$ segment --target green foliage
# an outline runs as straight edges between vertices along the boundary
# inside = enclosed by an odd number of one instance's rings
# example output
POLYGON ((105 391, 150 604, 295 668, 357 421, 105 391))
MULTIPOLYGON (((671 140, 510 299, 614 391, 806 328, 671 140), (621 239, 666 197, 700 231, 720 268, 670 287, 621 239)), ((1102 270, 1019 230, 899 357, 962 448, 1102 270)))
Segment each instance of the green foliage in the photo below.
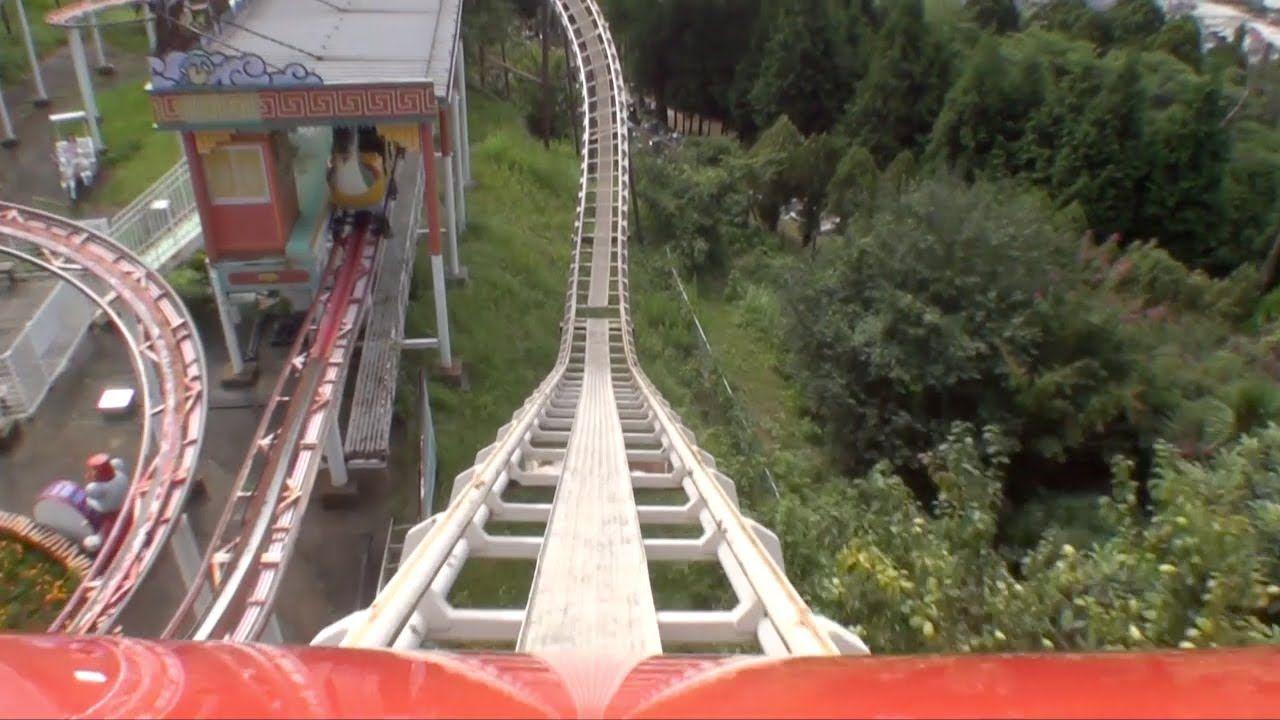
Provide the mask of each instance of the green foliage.
POLYGON ((878 193, 877 188, 880 173, 871 154, 861 145, 852 145, 837 165, 827 190, 827 211, 840 217, 843 224, 858 215, 870 211, 878 193))
POLYGON ((15 538, 0 536, 0 630, 11 631, 40 632, 47 628, 61 609, 79 581, 78 576, 44 553, 15 538))
POLYGON ((1106 70, 1091 65, 1082 73, 1071 77, 1063 91, 1049 101, 1057 106, 1051 112, 1077 118, 1056 141, 1057 148, 1048 177, 1050 190, 1062 204, 1078 201, 1085 208, 1092 226, 1103 233, 1127 232, 1134 228, 1146 156, 1144 140, 1145 108, 1143 89, 1136 59, 1131 55, 1125 57, 1119 68, 1106 70))
MULTIPOLYGON (((1001 54, 995 38, 984 37, 971 53, 958 80, 951 88, 933 128, 926 156, 941 161, 963 177, 972 180, 975 174, 987 168, 1002 168, 1012 163, 1028 114, 1038 101, 1042 82, 1038 77, 1016 78, 1009 74, 1009 63, 1001 54)), ((1028 73, 1036 73, 1035 66, 1024 65, 1028 73)))
POLYGON ((750 99, 758 126, 767 126, 780 116, 786 116, 804 136, 825 131, 834 124, 850 90, 847 80, 848 67, 832 61, 841 57, 836 51, 836 40, 830 35, 831 21, 827 0, 796 0, 780 13, 761 60, 759 73, 751 90, 750 99))
POLYGON ((931 517, 917 506, 902 480, 880 467, 854 486, 857 501, 866 509, 841 557, 841 572, 830 581, 828 600, 844 621, 856 625, 878 652, 1122 649, 1127 648, 1223 646, 1280 640, 1275 611, 1280 595, 1280 565, 1274 547, 1280 528, 1280 488, 1271 469, 1280 457, 1280 429, 1272 426, 1233 442, 1211 461, 1199 464, 1182 460, 1166 446, 1157 454, 1148 509, 1141 508, 1131 463, 1118 462, 1113 469, 1113 492, 1100 505, 1106 536, 1085 548, 1063 542, 1060 532, 1052 530, 1011 568, 993 550, 1007 446, 997 432, 989 428, 979 440, 968 427, 958 426, 929 458, 929 473, 940 491, 931 517))
POLYGON ((801 175, 808 169, 796 162, 805 140, 786 116, 780 118, 760 136, 747 155, 747 182, 754 196, 755 211, 766 229, 773 230, 777 228, 783 205, 800 193, 801 175))
POLYGON ((1113 41, 1118 44, 1141 44, 1161 31, 1165 22, 1165 17, 1158 0, 1119 0, 1107 11, 1105 17, 1110 28, 1113 41))
POLYGON ((1220 246, 1225 216, 1224 180, 1230 155, 1229 138, 1220 121, 1226 111, 1218 83, 1213 80, 1198 82, 1192 91, 1192 97, 1164 113, 1153 123, 1146 195, 1142 207, 1143 217, 1140 226, 1178 257, 1201 266, 1208 265, 1220 246))
POLYGON ((750 211, 750 201, 744 190, 744 179, 750 170, 735 152, 732 141, 720 139, 685 145, 664 161, 645 155, 638 156, 637 168, 644 238, 670 246, 685 272, 706 274, 724 271, 732 254, 761 242, 757 230, 747 222, 750 211))
POLYGON ((800 361, 799 374, 812 408, 838 441, 837 453, 851 467, 865 467, 881 458, 902 466, 914 466, 916 454, 940 440, 953 420, 977 413, 984 422, 1013 422, 1014 377, 1029 372, 1060 303, 1056 286, 1069 283, 1074 240, 1044 220, 1041 200, 993 186, 968 187, 952 179, 931 180, 878 208, 870 234, 852 240, 792 287, 790 335, 800 361))
POLYGON ((1016 3, 1012 0, 969 0, 965 5, 965 10, 977 25, 982 28, 998 34, 1016 31, 1019 27, 1020 17, 1016 3))
POLYGON ((926 142, 935 117, 941 108, 950 81, 951 65, 951 50, 925 22, 921 0, 904 0, 891 4, 884 25, 877 36, 875 49, 867 76, 859 85, 856 97, 844 122, 846 134, 864 145, 879 163, 887 163, 902 150, 917 150, 926 142))
POLYGON ((1150 45, 1155 49, 1165 52, 1187 64, 1190 68, 1199 71, 1203 63, 1202 41, 1199 23, 1192 16, 1183 16, 1166 23, 1150 41, 1150 45))
POLYGON ((1112 40, 1112 29, 1104 16, 1092 10, 1084 0, 1051 0, 1041 6, 1031 15, 1029 25, 1087 42, 1096 47, 1106 47, 1112 40))
POLYGON ((192 258, 168 273, 166 279, 178 295, 191 310, 213 307, 214 297, 210 279, 206 265, 206 255, 202 248, 194 254, 192 258))
POLYGON ((1189 270, 1156 245, 1084 247, 1083 265, 1077 255, 1077 230, 1039 198, 1004 183, 967 186, 951 178, 926 178, 897 197, 884 190, 865 231, 789 282, 788 336, 795 351, 797 380, 844 466, 859 472, 884 459, 907 471, 918 469, 917 456, 941 440, 954 420, 1002 427, 1017 444, 1019 461, 1053 474, 1052 468, 1102 462, 1113 452, 1134 452, 1166 437, 1189 456, 1202 457, 1236 436, 1278 416, 1280 391, 1272 388, 1270 346, 1234 332, 1251 314, 1258 280, 1250 270, 1220 281, 1189 270))

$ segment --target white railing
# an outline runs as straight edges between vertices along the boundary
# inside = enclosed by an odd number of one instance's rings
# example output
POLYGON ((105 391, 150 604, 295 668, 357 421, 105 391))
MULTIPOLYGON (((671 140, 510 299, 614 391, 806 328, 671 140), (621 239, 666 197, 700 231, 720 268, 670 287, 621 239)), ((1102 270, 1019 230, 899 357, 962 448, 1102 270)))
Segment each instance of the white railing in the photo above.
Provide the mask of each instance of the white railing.
POLYGON ((193 234, 199 234, 198 215, 188 167, 186 160, 180 160, 130 204, 111 218, 109 226, 112 238, 132 252, 147 260, 154 266, 163 266, 193 240, 193 234), (158 255, 154 252, 158 243, 165 245, 164 251, 158 255))
POLYGON ((98 309, 91 301, 68 283, 58 282, 0 361, 0 387, 5 403, 0 409, 0 418, 25 418, 34 412, 79 346, 98 309))
MULTIPOLYGON (((59 282, 10 346, 0 356, 0 420, 25 418, 33 414, 79 345, 97 312, 96 306, 67 283, 59 282)), ((110 218, 106 234, 138 256, 150 267, 164 272, 199 246, 201 229, 186 159, 178 162, 126 207, 110 218)))

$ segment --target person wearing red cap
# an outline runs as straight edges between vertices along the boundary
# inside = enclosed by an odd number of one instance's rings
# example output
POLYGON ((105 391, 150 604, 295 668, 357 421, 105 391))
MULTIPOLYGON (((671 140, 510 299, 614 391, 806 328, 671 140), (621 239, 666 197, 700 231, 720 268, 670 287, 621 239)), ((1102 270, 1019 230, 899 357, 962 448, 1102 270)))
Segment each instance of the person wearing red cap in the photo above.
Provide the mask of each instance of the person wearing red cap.
POLYGON ((108 519, 113 518, 123 506, 128 493, 129 478, 124 471, 123 461, 117 458, 111 458, 107 453, 99 453, 90 457, 87 462, 85 494, 88 504, 103 518, 95 524, 94 533, 83 541, 84 548, 92 554, 99 550, 104 540, 102 533, 108 519))
POLYGON ((129 479, 123 471, 121 461, 112 459, 105 453, 98 453, 89 458, 87 462, 87 483, 85 489, 88 501, 93 508, 104 515, 113 515, 121 509, 127 496, 129 479))

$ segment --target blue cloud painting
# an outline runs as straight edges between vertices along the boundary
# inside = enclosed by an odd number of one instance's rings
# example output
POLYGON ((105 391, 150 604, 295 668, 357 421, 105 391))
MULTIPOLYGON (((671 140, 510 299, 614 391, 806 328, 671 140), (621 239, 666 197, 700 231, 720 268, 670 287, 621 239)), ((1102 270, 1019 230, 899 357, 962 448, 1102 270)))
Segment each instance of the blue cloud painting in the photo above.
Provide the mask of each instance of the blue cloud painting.
POLYGON ((163 58, 151 57, 150 62, 153 89, 166 89, 184 86, 209 87, 276 87, 322 85, 323 81, 318 75, 299 63, 291 63, 279 70, 274 70, 258 55, 228 55, 221 52, 198 49, 188 52, 169 52, 163 58))

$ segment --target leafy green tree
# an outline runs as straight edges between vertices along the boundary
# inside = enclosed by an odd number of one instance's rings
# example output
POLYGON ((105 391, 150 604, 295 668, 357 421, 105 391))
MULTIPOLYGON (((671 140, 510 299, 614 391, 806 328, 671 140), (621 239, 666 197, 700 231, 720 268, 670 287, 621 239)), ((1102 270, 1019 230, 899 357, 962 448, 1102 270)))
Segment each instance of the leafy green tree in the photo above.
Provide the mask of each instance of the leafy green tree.
POLYGON ((1084 0, 1051 0, 1038 8, 1031 16, 1029 25, 1089 42, 1096 47, 1103 48, 1108 47, 1112 41, 1112 30, 1106 17, 1090 8, 1084 0))
POLYGON ((950 49, 926 24, 921 0, 904 0, 891 5, 885 22, 877 38, 876 48, 868 74, 860 85, 850 111, 844 120, 845 134, 863 144, 880 163, 887 163, 902 150, 918 150, 926 141, 950 83, 951 64, 950 49))
POLYGON ((852 218, 870 211, 877 195, 877 185, 880 173, 871 154, 861 145, 852 145, 837 164, 827 190, 827 202, 826 211, 839 217, 842 228, 846 227, 852 218))
POLYGON ((798 177, 796 159, 804 145, 804 138, 784 114, 764 132, 747 154, 747 183, 753 194, 756 215, 766 229, 772 231, 777 228, 783 206, 802 193, 802 178, 798 177))
POLYGON ((1199 23, 1192 16, 1183 16, 1170 21, 1162 27, 1150 41, 1151 47, 1169 54, 1185 63, 1194 70, 1199 71, 1203 64, 1202 40, 1199 23))
POLYGON ((996 39, 987 37, 982 39, 969 56, 963 71, 948 93, 942 110, 935 123, 926 153, 926 159, 940 161, 971 181, 975 174, 989 167, 1004 168, 1026 120, 1014 94, 1013 80, 1008 76, 1008 63, 1001 57, 996 39))
POLYGON ((1148 235, 1157 237, 1172 254, 1186 262, 1201 265, 1206 264, 1219 247, 1225 217, 1224 196, 1224 178, 1230 154, 1229 138, 1220 121, 1226 112, 1218 81, 1206 80, 1199 83, 1188 101, 1174 106, 1159 116, 1151 132, 1152 152, 1143 208, 1144 218, 1142 226, 1148 235))
POLYGON ((1274 425, 1231 443, 1207 462, 1185 462, 1166 444, 1157 452, 1148 508, 1141 505, 1132 462, 1114 463, 1111 495, 1099 501, 1107 536, 1092 545, 1078 548, 1062 541, 1062 530, 1051 525, 1036 548, 1009 567, 995 550, 1003 480, 1009 466, 1009 445, 996 428, 986 428, 981 437, 961 424, 928 457, 929 474, 939 491, 932 513, 924 512, 901 479, 881 466, 853 486, 852 504, 860 509, 838 569, 820 589, 819 604, 867 638, 874 652, 934 652, 1134 649, 1209 647, 1280 641, 1280 555, 1274 550, 1280 537, 1280 484, 1269 470, 1280 458, 1280 429, 1274 425))
POLYGON ((877 187, 879 197, 892 200, 902 193, 907 191, 916 179, 918 170, 915 156, 908 150, 903 150, 888 164, 880 175, 877 187))
POLYGON ((745 167, 739 150, 731 140, 721 138, 689 140, 670 156, 659 159, 647 153, 637 153, 638 179, 644 222, 645 237, 667 245, 687 272, 705 275, 723 271, 732 255, 761 241, 757 230, 747 220, 750 210, 750 200, 744 188, 745 167))
POLYGON ((1165 24, 1165 17, 1158 0, 1118 0, 1106 13, 1106 18, 1111 29, 1112 41, 1117 44, 1140 44, 1157 35, 1165 24))
POLYGON ((1092 227, 1104 235, 1114 232, 1127 233, 1135 229, 1139 211, 1140 187, 1146 170, 1147 148, 1144 135, 1146 98, 1136 58, 1129 54, 1117 69, 1108 71, 1105 78, 1099 78, 1100 69, 1090 68, 1084 73, 1070 79, 1065 106, 1067 118, 1075 118, 1059 141, 1059 148, 1053 160, 1050 184, 1056 200, 1063 205, 1078 201, 1086 210, 1092 227))
POLYGON ((831 34, 831 21, 826 0, 797 0, 779 14, 774 32, 764 51, 759 74, 751 90, 750 99, 755 112, 755 122, 766 127, 780 115, 786 115, 802 134, 808 135, 825 131, 833 125, 849 93, 851 84, 840 64, 832 61, 839 56, 831 34))
POLYGON ((867 236, 850 240, 803 280, 792 283, 790 335, 800 381, 813 412, 829 430, 838 456, 853 468, 865 468, 880 458, 900 467, 915 467, 915 455, 941 440, 952 421, 977 415, 985 422, 1014 422, 1014 374, 1045 372, 1036 351, 1056 309, 1060 309, 1059 288, 1069 288, 1076 242, 1049 222, 1040 200, 996 186, 967 187, 955 179, 930 179, 896 199, 888 198, 877 211, 867 236))
POLYGON ((813 244, 820 229, 822 212, 827 203, 828 188, 840 158, 840 143, 835 137, 825 134, 818 134, 805 139, 803 144, 791 159, 789 171, 801 202, 800 208, 802 244, 816 248, 813 244))

